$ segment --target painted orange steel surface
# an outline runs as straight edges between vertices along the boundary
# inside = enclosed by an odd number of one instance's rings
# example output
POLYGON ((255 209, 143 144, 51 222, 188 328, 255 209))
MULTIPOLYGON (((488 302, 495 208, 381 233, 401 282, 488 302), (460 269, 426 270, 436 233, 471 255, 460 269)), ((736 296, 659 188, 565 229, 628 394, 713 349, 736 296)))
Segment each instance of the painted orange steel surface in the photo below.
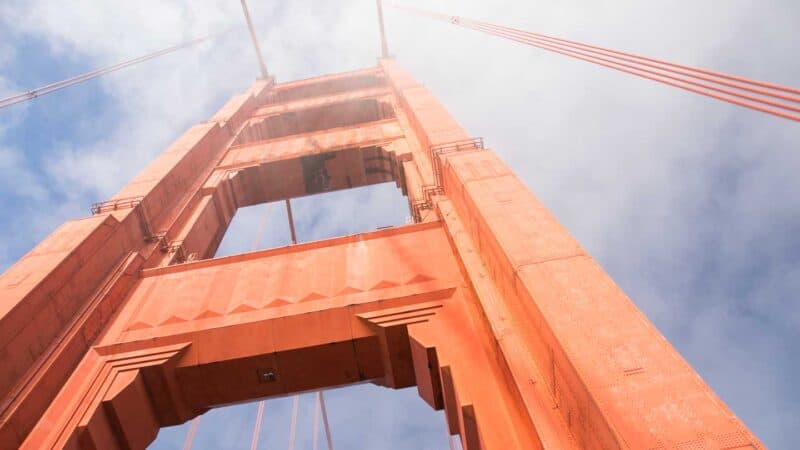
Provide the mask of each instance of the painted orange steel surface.
POLYGON ((272 80, 258 80, 246 93, 234 97, 210 120, 194 126, 110 200, 95 205, 93 216, 64 224, 0 277, 0 399, 0 448, 145 448, 163 426, 183 423, 216 406, 367 381, 394 388, 416 386, 422 399, 435 409, 444 409, 449 431, 468 449, 762 449, 763 445, 720 400, 569 233, 494 153, 477 145, 426 89, 389 58, 375 68, 275 85, 272 80), (238 207, 388 181, 395 182, 407 197, 418 223, 360 234, 219 258, 212 257, 238 207))

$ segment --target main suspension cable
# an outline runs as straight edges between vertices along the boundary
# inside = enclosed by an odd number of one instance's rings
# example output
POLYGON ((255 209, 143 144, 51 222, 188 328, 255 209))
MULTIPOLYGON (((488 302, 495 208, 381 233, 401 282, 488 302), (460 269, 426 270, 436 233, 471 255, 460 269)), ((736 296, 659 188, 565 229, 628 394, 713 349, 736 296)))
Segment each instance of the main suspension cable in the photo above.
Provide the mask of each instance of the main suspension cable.
POLYGON ((0 109, 4 108, 36 98, 85 81, 143 62, 180 50, 192 47, 201 43, 214 39, 231 31, 240 27, 235 27, 219 33, 205 36, 128 60, 109 66, 97 69, 72 77, 13 95, 0 100, 0 109))
MULTIPOLYGON (((489 33, 546 49, 556 48, 574 51, 581 55, 594 56, 603 61, 620 64, 626 67, 641 68, 617 62, 615 61, 627 61, 639 66, 650 67, 658 70, 690 77, 762 95, 800 103, 800 97, 770 91, 739 82, 726 81, 703 75, 699 72, 680 69, 665 68, 658 64, 645 62, 641 59, 609 55, 610 51, 586 49, 589 47, 563 43, 557 40, 547 40, 535 37, 533 33, 514 31, 508 31, 513 29, 491 25, 485 25, 478 23, 468 23, 464 26, 480 31, 484 31, 489 33), (594 55, 611 56, 612 59, 602 58, 594 55)), ((791 105, 777 104, 782 107, 795 111, 800 111, 800 109, 791 105)), ((763 99, 742 94, 746 98, 758 101, 763 101, 763 99)), ((701 83, 686 81, 688 83, 700 86, 711 86, 701 83)), ((712 87, 712 89, 722 92, 729 92, 726 90, 712 87)), ((662 73, 649 70, 644 70, 649 73, 662 73)), ((684 78, 669 77, 680 80, 687 80, 684 78)))
MULTIPOLYGON (((796 121, 800 121, 800 115, 792 114, 782 110, 800 112, 800 108, 795 106, 760 98, 704 83, 694 81, 673 75, 671 71, 660 72, 646 69, 632 65, 590 55, 577 51, 573 51, 556 46, 544 44, 539 44, 502 33, 489 33, 495 35, 557 53, 603 66, 682 89, 731 103, 796 121), (776 109, 760 105, 758 103, 780 108, 776 109), (713 93, 718 92, 723 95, 713 93)), ((485 31, 478 27, 474 27, 468 27, 481 31, 485 31)))
POLYGON ((574 41, 456 16, 449 16, 416 8, 393 5, 394 7, 416 15, 431 18, 564 55, 610 68, 734 104, 800 122, 800 102, 799 89, 669 62, 574 41))

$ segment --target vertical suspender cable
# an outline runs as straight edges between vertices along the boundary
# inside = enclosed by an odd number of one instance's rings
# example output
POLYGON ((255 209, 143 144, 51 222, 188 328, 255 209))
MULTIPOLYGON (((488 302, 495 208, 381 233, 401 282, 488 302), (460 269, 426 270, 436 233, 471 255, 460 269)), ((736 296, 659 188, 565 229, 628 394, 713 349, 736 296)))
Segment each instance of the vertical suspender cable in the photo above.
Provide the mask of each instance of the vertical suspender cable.
POLYGON ((191 450, 193 443, 195 437, 197 432, 201 416, 198 416, 193 419, 192 420, 183 446, 183 450, 191 450))
POLYGON ((292 244, 297 244, 296 232, 295 229, 292 210, 291 205, 290 199, 287 198, 285 201, 287 211, 288 221, 290 229, 292 244))
POLYGON ((299 405, 299 395, 293 395, 293 406, 290 427, 289 439, 289 443, 288 450, 294 450, 296 434, 297 422, 298 411, 299 405))
MULTIPOLYGON (((258 446, 258 442, 260 437, 260 432, 265 405, 265 400, 260 400, 258 406, 255 425, 251 442, 251 450, 256 450, 258 446)), ((270 204, 265 204, 264 211, 259 226, 251 246, 251 251, 257 250, 265 233, 266 228, 269 215, 269 210, 270 204)))
MULTIPOLYGON (((240 0, 243 12, 254 49, 258 60, 260 73, 262 79, 267 79, 269 75, 258 41, 246 2, 246 0, 240 0)), ((260 400, 258 406, 255 425, 251 442, 251 450, 257 450, 258 444, 265 405, 265 400, 260 400)), ((257 250, 267 222, 269 208, 269 204, 266 204, 261 224, 253 242, 252 251, 257 250)))
POLYGON ((319 394, 320 408, 323 421, 324 430, 325 430, 326 439, 328 450, 333 450, 333 445, 330 427, 328 418, 327 411, 324 399, 324 395, 322 391, 320 391, 319 394))
POLYGON ((265 405, 265 400, 258 401, 258 406, 255 425, 251 442, 250 450, 257 450, 259 438, 260 438, 260 431, 263 418, 264 409, 265 405))
POLYGON ((315 400, 313 420, 312 437, 312 450, 318 450, 318 433, 319 429, 320 407, 320 399, 321 391, 318 391, 315 396, 315 400))

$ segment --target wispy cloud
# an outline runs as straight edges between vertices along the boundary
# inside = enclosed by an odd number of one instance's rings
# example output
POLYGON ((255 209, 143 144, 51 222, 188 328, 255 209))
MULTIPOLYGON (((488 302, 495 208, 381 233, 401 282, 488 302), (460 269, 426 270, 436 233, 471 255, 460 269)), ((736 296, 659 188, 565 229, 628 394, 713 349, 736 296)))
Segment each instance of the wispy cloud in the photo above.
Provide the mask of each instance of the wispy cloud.
MULTIPOLYGON (((771 448, 792 448, 790 429, 800 421, 800 394, 793 384, 799 372, 796 348, 800 310, 797 302, 800 204, 795 173, 800 169, 800 126, 498 39, 386 10, 390 50, 407 69, 428 86, 471 133, 485 138, 601 263, 730 406, 771 448)), ((97 137, 87 144, 78 138, 47 148, 27 149, 7 124, 1 138, 0 169, 3 209, 5 262, 18 257, 62 220, 83 215, 90 202, 110 196, 191 124, 205 119, 231 95, 244 89, 258 73, 245 31, 216 43, 168 57, 103 78, 98 85, 112 106, 97 137), (11 242, 23 236, 26 246, 11 242), (41 155, 47 162, 34 168, 41 155)), ((800 4, 791 1, 759 2, 740 0, 709 2, 672 1, 560 2, 407 1, 412 4, 782 83, 796 85, 800 75, 800 45, 795 25, 800 21, 800 4)), ((97 67, 243 22, 236 1, 158 2, 79 2, 68 6, 52 0, 6 1, 0 8, 0 27, 16 40, 43 39, 55 57, 97 67)), ((312 2, 250 2, 269 66, 281 80, 374 65, 378 47, 373 1, 312 2)), ((25 64, 27 57, 0 45, 0 66, 25 64)), ((334 204, 325 212, 330 230, 351 219, 334 204)), ((75 117, 76 130, 90 129, 96 121, 88 104, 85 117, 75 117)), ((5 89, 27 87, 24 79, 12 79, 5 89)), ((2 122, 13 124, 12 115, 2 111, 2 122)))

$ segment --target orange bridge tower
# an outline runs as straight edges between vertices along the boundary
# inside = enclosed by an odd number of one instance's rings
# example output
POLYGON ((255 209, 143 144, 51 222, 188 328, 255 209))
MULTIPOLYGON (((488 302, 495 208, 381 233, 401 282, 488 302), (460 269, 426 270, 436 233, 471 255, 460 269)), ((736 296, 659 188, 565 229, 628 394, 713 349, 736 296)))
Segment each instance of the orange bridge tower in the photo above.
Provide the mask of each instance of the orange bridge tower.
POLYGON ((147 447, 162 427, 182 423, 216 406, 368 380, 393 388, 413 386, 432 408, 444 409, 450 433, 459 436, 466 450, 551 449, 762 449, 763 445, 722 402, 588 254, 482 140, 469 136, 426 89, 388 57, 374 68, 285 83, 262 78, 209 119, 191 128, 110 200, 94 205, 92 216, 65 223, 1 276, 0 288, 0 448, 137 449, 147 447), (366 233, 219 258, 213 256, 237 208, 393 180, 406 196, 415 223, 366 233))

